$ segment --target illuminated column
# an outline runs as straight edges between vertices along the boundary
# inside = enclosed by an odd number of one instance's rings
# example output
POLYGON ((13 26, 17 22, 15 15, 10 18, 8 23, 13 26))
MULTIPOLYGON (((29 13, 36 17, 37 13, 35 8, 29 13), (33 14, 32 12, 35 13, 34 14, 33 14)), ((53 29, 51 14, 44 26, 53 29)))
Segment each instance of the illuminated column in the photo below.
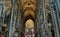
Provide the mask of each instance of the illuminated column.
POLYGON ((48 27, 47 17, 46 13, 47 15, 46 10, 46 0, 42 0, 42 9, 43 13, 42 11, 43 15, 43 26, 44 24, 43 28, 44 26, 43 30, 42 34, 44 34, 42 36, 48 37, 52 37, 51 34, 51 32, 48 27))
POLYGON ((37 35, 36 37, 42 37, 42 24, 43 22, 42 11, 41 7, 42 8, 41 0, 37 0, 37 4, 36 7, 37 5, 36 16, 36 22, 37 26, 36 24, 37 28, 36 27, 37 33, 36 31, 37 35))
POLYGON ((56 13, 55 7, 56 9, 54 0, 50 0, 50 4, 51 12, 52 19, 54 28, 54 35, 55 37, 59 37, 59 32, 57 20, 55 12, 56 13))
POLYGON ((14 6, 15 0, 11 0, 12 5, 11 16, 10 24, 9 31, 9 36, 7 37, 13 37, 13 30, 12 32, 13 28, 13 24, 14 26, 13 22, 14 12, 14 6))
POLYGON ((4 1, 0 0, 0 16, 1 16, 3 9, 2 11, 3 6, 3 2, 4 1))

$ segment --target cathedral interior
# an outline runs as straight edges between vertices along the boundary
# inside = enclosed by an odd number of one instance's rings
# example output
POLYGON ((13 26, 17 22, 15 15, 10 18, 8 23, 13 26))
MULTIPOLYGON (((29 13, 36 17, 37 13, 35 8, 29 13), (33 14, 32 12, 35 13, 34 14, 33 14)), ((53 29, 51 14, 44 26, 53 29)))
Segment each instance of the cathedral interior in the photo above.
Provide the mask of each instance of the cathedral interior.
POLYGON ((0 37, 60 37, 60 0, 0 0, 0 37))

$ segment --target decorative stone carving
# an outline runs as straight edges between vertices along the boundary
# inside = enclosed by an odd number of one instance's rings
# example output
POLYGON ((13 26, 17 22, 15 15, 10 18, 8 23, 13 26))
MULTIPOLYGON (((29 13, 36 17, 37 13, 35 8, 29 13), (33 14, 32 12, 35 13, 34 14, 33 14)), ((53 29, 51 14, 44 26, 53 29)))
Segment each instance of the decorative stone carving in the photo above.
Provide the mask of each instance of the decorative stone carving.
POLYGON ((21 0, 22 2, 21 1, 22 5, 24 14, 25 17, 29 15, 33 16, 34 17, 35 17, 35 13, 36 7, 36 0, 21 0))

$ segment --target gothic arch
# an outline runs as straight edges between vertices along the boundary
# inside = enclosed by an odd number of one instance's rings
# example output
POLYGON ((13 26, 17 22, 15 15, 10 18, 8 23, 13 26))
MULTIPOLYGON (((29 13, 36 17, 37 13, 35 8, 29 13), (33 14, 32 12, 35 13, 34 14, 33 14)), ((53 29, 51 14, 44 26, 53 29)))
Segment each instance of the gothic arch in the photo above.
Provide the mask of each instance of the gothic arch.
POLYGON ((24 27, 25 29, 25 24, 27 20, 32 19, 30 20, 34 21, 34 17, 33 17, 30 15, 29 15, 26 17, 25 18, 23 22, 23 28, 24 26, 23 30, 25 31, 25 30, 24 27))

